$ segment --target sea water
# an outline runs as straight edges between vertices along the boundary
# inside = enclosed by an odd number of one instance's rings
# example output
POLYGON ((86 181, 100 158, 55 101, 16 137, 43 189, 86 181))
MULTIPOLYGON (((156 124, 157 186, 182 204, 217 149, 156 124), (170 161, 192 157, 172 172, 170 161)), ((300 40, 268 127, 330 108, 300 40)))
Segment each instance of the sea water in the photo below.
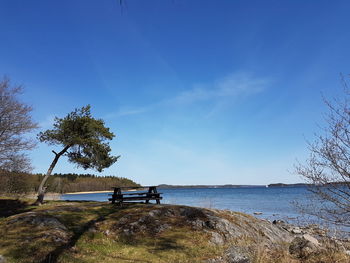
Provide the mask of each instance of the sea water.
MULTIPOLYGON (((259 217, 272 220, 277 219, 289 221, 301 220, 301 214, 294 203, 304 204, 309 198, 310 193, 305 186, 299 186, 297 187, 255 187, 233 188, 185 188, 163 189, 158 189, 162 194, 163 199, 161 202, 167 204, 177 204, 201 207, 237 211, 251 214, 255 214, 259 217)), ((102 201, 106 202, 110 196, 106 193, 91 193, 89 194, 76 194, 62 195, 62 200, 83 200, 102 201)))

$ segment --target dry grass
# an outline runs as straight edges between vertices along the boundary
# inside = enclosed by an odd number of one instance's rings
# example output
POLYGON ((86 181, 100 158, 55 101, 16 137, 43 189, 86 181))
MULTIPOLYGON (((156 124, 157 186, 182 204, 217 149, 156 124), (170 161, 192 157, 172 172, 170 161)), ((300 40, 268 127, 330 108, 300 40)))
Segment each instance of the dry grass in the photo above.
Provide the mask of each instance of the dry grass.
POLYGON ((252 263, 350 263, 350 257, 343 252, 336 248, 332 245, 328 246, 326 243, 324 248, 314 252, 307 256, 306 257, 298 258, 294 256, 289 253, 288 244, 281 244, 277 246, 272 250, 266 249, 266 247, 261 246, 257 246, 253 249, 252 258, 252 263))

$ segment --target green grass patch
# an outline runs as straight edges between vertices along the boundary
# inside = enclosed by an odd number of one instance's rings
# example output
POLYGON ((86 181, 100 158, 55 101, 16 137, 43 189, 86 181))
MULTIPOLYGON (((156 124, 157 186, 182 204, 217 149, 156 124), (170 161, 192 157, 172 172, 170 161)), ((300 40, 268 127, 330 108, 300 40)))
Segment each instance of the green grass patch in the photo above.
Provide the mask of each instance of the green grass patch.
POLYGON ((82 236, 76 244, 74 248, 61 255, 58 262, 114 262, 162 262, 166 263, 171 262, 201 262, 206 259, 222 254, 223 248, 208 244, 208 236, 204 233, 184 228, 182 229, 167 230, 156 236, 140 235, 130 239, 120 236, 108 237, 102 233, 87 233, 82 236))

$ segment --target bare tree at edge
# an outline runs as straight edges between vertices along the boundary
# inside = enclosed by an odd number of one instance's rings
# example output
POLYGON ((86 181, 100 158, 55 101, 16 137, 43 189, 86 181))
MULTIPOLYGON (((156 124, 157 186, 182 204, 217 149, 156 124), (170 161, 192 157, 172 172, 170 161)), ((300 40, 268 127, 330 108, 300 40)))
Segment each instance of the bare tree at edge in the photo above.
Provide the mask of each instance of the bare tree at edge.
POLYGON ((13 86, 8 78, 4 77, 0 82, 0 169, 7 171, 27 171, 31 169, 30 162, 25 152, 25 151, 33 149, 35 146, 35 142, 24 135, 37 128, 37 124, 32 119, 31 114, 32 108, 19 100, 18 96, 22 91, 22 86, 13 86))
POLYGON ((344 89, 344 95, 341 99, 325 100, 327 106, 329 111, 326 116, 326 127, 323 128, 322 135, 318 134, 313 142, 308 143, 310 153, 308 158, 305 163, 296 165, 296 173, 302 176, 306 181, 313 185, 308 189, 315 195, 317 201, 311 209, 305 209, 306 212, 324 220, 336 224, 346 226, 350 226, 350 91, 345 80, 343 81, 344 89))

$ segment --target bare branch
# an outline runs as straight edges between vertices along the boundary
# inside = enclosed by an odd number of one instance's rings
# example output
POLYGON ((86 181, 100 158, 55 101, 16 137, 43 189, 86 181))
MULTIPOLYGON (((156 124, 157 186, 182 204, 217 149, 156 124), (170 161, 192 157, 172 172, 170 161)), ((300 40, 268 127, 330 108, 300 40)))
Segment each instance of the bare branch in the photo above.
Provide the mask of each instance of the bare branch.
POLYGON ((345 96, 341 99, 334 99, 332 102, 326 99, 324 101, 329 110, 325 118, 327 126, 322 129, 324 135, 316 135, 315 142, 309 143, 310 156, 305 164, 297 164, 295 171, 313 185, 309 190, 318 197, 318 205, 312 207, 315 209, 305 209, 310 214, 316 215, 320 218, 331 222, 348 226, 350 225, 350 92, 346 80, 342 76, 342 80, 345 96))
POLYGON ((22 90, 22 86, 12 86, 8 77, 4 77, 2 81, 0 81, 0 169, 15 171, 21 170, 26 171, 30 170, 30 163, 28 158, 22 151, 31 150, 35 145, 34 141, 25 137, 23 135, 37 128, 37 124, 32 119, 30 115, 32 108, 19 100, 18 97, 22 90))

